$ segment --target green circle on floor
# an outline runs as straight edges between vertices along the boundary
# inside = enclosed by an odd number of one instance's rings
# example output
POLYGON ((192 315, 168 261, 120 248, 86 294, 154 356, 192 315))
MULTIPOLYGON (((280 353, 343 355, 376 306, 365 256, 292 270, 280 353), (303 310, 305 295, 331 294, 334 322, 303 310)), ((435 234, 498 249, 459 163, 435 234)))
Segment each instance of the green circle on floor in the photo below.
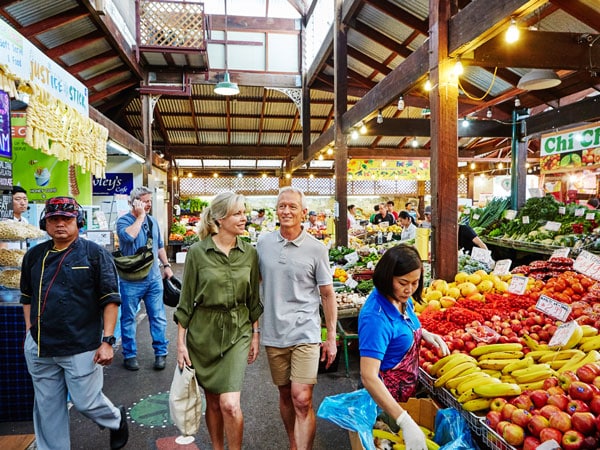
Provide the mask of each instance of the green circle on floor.
POLYGON ((136 403, 128 410, 128 415, 132 423, 135 423, 143 427, 164 427, 173 425, 169 413, 169 391, 150 395, 136 403))

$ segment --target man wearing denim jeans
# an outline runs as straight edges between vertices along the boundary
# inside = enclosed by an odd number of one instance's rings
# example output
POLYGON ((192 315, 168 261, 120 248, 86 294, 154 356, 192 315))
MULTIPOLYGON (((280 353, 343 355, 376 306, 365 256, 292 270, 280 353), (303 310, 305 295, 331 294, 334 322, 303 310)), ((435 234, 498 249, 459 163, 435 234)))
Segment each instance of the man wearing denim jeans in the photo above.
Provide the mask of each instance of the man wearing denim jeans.
POLYGON ((165 309, 163 302, 163 289, 162 278, 159 266, 159 260, 164 270, 164 277, 172 277, 173 273, 170 267, 157 221, 149 215, 152 205, 152 191, 145 187, 139 187, 132 190, 130 197, 131 211, 118 219, 116 225, 120 249, 123 255, 132 255, 141 247, 145 246, 150 233, 152 233, 153 245, 153 252, 157 257, 147 277, 137 281, 128 281, 121 278, 119 283, 122 301, 121 308, 121 320, 122 348, 125 368, 132 371, 139 370, 139 364, 137 360, 136 333, 136 316, 140 301, 144 301, 149 323, 155 357, 154 369, 161 370, 165 368, 168 343, 166 336, 167 323, 165 309))

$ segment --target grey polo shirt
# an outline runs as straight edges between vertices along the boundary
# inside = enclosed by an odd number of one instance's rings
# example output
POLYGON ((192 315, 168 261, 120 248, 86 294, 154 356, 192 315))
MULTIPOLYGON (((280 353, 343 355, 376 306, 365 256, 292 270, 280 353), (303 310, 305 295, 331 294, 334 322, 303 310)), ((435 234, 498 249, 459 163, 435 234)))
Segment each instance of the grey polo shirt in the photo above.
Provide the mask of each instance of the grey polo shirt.
POLYGON ((319 241, 303 230, 299 237, 292 241, 285 240, 278 231, 260 235, 257 246, 261 276, 261 297, 265 308, 261 322, 261 344, 281 348, 304 343, 321 343, 321 320, 319 311, 320 299, 319 286, 331 285, 333 281, 329 261, 327 248, 319 241))

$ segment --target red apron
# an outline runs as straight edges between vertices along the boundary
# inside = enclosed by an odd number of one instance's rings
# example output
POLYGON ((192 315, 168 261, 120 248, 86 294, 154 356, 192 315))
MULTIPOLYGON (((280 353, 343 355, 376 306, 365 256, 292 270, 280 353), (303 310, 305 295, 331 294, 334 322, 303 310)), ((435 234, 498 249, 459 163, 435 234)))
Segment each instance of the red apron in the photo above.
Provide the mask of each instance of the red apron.
POLYGON ((380 376, 389 392, 390 392, 396 401, 401 402, 405 402, 416 392, 418 381, 419 357, 419 351, 422 334, 421 327, 413 332, 413 343, 400 362, 394 367, 384 371, 380 371, 380 376))

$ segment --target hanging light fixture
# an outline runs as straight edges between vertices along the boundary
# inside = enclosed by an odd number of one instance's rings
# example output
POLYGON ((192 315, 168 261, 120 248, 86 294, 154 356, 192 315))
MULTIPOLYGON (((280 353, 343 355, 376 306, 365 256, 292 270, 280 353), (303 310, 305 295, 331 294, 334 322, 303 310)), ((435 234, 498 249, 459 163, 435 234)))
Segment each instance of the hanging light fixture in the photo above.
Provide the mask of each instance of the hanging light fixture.
POLYGON ((533 69, 521 77, 518 83, 517 88, 525 90, 539 90, 551 88, 557 86, 561 83, 561 80, 553 70, 547 69, 533 69))
POLYGON ((521 102, 518 96, 516 96, 514 102, 514 104, 515 108, 519 108, 521 106, 521 102))
POLYGON ((458 57, 455 64, 453 69, 454 75, 459 76, 463 74, 464 72, 464 68, 461 61, 460 57, 458 57))
POLYGON ((239 94, 239 89, 237 83, 232 82, 228 70, 228 50, 227 43, 228 45, 227 18, 227 1, 225 1, 225 11, 224 18, 225 16, 224 45, 224 52, 225 72, 223 80, 216 85, 214 91, 217 94, 227 96, 235 95, 239 94))
POLYGON ((400 95, 397 105, 397 109, 401 111, 405 109, 405 103, 402 95, 400 95))
POLYGON ((378 124, 382 124, 384 120, 381 109, 377 111, 379 112, 378 113, 377 116, 376 121, 378 124))
POLYGON ((414 137, 411 143, 411 145, 413 148, 417 148, 419 145, 419 143, 416 137, 414 137))
POLYGON ((491 107, 488 107, 487 111, 486 112, 486 117, 489 119, 493 118, 491 117, 493 116, 491 107))
POLYGON ((425 92, 426 91, 431 91, 432 89, 432 84, 428 77, 424 85, 425 92))
POLYGON ((505 35, 505 39, 507 43, 512 43, 516 42, 519 38, 519 30, 517 27, 515 18, 511 18, 510 26, 508 28, 505 35))

